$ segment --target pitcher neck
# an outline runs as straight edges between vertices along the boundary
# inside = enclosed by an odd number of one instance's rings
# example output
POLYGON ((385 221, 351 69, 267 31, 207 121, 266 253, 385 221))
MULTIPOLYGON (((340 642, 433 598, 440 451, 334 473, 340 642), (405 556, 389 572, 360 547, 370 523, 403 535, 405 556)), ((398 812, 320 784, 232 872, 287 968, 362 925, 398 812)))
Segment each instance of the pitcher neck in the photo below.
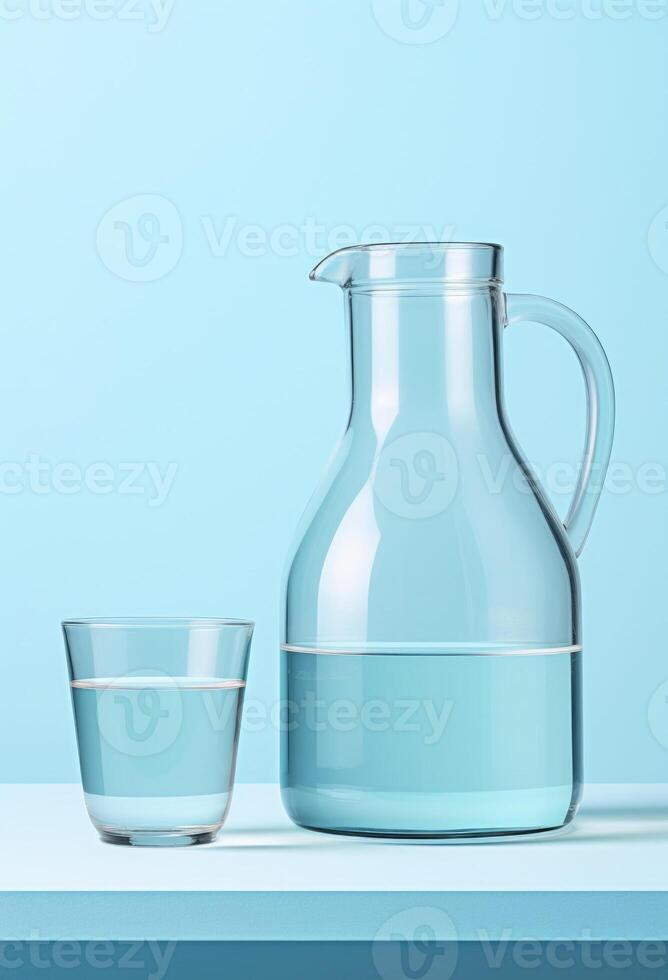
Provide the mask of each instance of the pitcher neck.
POLYGON ((466 288, 394 289, 346 290, 346 309, 351 341, 352 389, 351 428, 372 429, 380 440, 396 429, 435 431, 455 437, 458 430, 472 431, 498 425, 501 409, 500 335, 505 319, 504 296, 499 286, 475 287, 466 288))

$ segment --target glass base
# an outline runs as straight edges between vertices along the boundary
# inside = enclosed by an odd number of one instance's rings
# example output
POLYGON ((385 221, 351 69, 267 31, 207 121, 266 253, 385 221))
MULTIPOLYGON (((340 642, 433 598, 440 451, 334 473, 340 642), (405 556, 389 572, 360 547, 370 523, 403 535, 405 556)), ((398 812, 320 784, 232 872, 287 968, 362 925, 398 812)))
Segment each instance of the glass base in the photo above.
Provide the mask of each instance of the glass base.
POLYGON ((217 830, 209 830, 197 832, 176 831, 172 832, 143 830, 137 831, 126 830, 118 831, 98 827, 98 832, 102 841, 110 844, 146 847, 180 847, 207 844, 213 842, 217 835, 217 830))

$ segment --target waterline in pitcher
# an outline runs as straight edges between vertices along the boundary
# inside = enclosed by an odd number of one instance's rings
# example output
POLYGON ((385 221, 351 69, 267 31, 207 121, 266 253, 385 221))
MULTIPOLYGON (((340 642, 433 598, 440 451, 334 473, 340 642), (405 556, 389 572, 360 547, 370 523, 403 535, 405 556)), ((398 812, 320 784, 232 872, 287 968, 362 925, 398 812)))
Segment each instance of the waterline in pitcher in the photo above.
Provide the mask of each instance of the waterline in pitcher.
POLYGON ((426 654, 405 653, 337 656, 282 651, 284 688, 289 720, 285 737, 282 773, 284 802, 293 820, 304 825, 333 832, 408 836, 451 836, 520 833, 559 827, 572 817, 580 785, 580 647, 576 652, 549 653, 546 648, 519 655, 426 654))
POLYGON ((578 644, 550 646, 530 646, 522 647, 506 644, 488 644, 472 643, 464 644, 430 643, 421 644, 385 643, 372 646, 366 643, 340 645, 336 644, 313 646, 297 644, 282 644, 280 648, 283 652, 328 655, 368 656, 410 655, 433 656, 539 656, 578 653, 582 652, 582 646, 578 644))

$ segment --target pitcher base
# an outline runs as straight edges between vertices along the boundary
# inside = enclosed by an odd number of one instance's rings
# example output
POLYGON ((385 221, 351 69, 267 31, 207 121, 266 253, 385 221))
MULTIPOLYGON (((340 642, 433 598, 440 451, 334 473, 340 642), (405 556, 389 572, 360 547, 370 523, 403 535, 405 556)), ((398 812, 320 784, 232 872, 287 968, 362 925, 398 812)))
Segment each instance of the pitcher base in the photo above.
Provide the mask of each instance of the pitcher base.
POLYGON ((288 814, 295 823, 307 829, 342 835, 407 839, 450 839, 458 841, 516 837, 554 832, 568 824, 575 816, 580 789, 571 785, 521 790, 431 794, 406 794, 296 788, 283 788, 283 800, 288 814))

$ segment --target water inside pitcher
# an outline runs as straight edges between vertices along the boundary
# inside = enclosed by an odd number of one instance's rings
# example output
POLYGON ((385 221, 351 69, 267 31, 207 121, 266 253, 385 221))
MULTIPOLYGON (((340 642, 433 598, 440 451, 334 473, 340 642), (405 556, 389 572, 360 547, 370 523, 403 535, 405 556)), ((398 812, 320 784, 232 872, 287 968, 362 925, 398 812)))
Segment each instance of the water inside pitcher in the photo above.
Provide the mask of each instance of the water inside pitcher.
POLYGON ((569 309, 540 297, 504 295, 501 246, 480 244, 406 244, 348 248, 329 256, 311 273, 314 280, 337 283, 343 289, 352 368, 351 408, 345 432, 302 523, 287 575, 282 640, 282 694, 288 715, 282 736, 282 792, 287 812, 299 825, 331 832, 416 837, 461 837, 535 832, 563 826, 575 813, 581 785, 581 623, 577 558, 591 524, 613 439, 614 393, 607 358, 591 329, 569 309), (584 459, 571 510, 562 524, 514 439, 504 408, 501 358, 504 327, 520 319, 546 324, 566 337, 582 362, 589 409, 584 459))

